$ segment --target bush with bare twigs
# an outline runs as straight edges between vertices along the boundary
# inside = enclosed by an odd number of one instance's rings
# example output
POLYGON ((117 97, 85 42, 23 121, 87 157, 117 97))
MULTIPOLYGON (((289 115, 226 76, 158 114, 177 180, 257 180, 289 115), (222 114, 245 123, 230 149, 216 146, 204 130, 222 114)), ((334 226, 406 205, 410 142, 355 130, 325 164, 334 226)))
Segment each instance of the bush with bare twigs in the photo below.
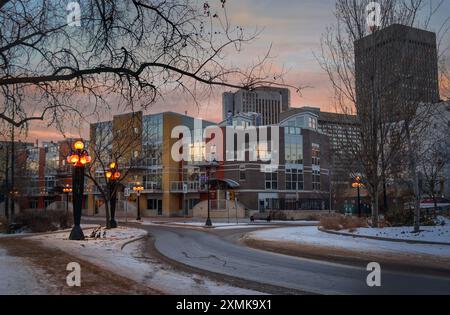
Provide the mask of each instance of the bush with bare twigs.
POLYGON ((6 217, 1 217, 0 215, 0 233, 7 233, 8 231, 8 219, 7 221, 6 217))
POLYGON ((328 216, 324 216, 320 217, 320 226, 325 229, 338 231, 339 230, 348 230, 352 231, 360 227, 368 227, 367 220, 363 218, 349 216, 337 215, 330 215, 328 216))
POLYGON ((14 222, 16 226, 19 226, 32 232, 40 232, 55 231, 59 229, 63 229, 68 228, 73 224, 73 220, 72 216, 64 211, 58 210, 25 210, 18 214, 15 218, 14 222))

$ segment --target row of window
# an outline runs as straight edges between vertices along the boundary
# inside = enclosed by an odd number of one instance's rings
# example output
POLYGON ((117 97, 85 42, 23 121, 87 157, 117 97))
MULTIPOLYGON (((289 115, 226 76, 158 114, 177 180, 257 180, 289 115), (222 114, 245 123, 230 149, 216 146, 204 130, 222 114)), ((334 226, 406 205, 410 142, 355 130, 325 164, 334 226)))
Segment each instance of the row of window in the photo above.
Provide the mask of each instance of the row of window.
MULTIPOLYGON (((290 190, 295 191, 300 190, 304 190, 304 177, 303 170, 297 169, 286 169, 285 174, 285 184, 286 190, 290 190)), ((277 171, 272 173, 265 173, 265 189, 270 190, 278 190, 278 175, 277 171)), ((313 190, 321 190, 320 175, 320 170, 314 170, 312 174, 312 184, 313 190)))

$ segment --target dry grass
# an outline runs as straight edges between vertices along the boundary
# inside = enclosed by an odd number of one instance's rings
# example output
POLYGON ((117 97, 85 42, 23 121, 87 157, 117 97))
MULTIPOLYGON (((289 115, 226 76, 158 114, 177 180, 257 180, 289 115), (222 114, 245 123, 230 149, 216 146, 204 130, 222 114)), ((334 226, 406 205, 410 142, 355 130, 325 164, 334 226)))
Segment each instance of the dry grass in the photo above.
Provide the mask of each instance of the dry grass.
POLYGON ((368 227, 367 220, 363 218, 349 216, 337 215, 329 215, 325 216, 320 216, 320 226, 328 230, 335 230, 335 231, 347 229, 354 232, 356 228, 363 227, 368 227))
POLYGON ((72 215, 69 213, 66 215, 65 211, 59 210, 26 210, 18 214, 15 218, 15 223, 30 230, 32 232, 41 232, 54 231, 60 229, 64 229, 69 227, 72 225, 73 221, 72 215))
POLYGON ((0 217, 0 233, 6 233, 8 230, 8 219, 7 221, 6 217, 0 217))

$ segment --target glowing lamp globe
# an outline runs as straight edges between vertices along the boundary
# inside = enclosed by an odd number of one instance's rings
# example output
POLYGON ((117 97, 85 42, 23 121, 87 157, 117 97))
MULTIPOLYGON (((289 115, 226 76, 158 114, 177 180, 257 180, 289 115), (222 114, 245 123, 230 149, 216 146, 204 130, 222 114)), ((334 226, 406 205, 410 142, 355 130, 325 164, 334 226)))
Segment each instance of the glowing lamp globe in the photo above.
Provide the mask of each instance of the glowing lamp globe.
POLYGON ((74 149, 79 150, 83 150, 84 148, 84 143, 81 141, 76 141, 73 146, 74 146, 74 149))
POLYGON ((112 176, 112 172, 108 171, 105 173, 107 179, 110 179, 112 176))
POLYGON ((73 155, 69 156, 69 160, 70 158, 69 162, 73 164, 77 164, 79 161, 79 156, 75 154, 71 154, 73 155))
POLYGON ((84 165, 88 163, 87 162, 86 156, 82 156, 80 159, 80 164, 84 165))

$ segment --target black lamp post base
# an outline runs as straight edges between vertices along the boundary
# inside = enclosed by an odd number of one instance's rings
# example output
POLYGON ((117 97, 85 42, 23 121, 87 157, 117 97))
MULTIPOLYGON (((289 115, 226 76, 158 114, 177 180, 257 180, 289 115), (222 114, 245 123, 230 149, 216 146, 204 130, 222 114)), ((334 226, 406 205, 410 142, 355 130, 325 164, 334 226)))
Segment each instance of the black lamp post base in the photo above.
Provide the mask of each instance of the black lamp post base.
POLYGON ((69 239, 70 240, 84 240, 85 238, 84 234, 80 226, 78 225, 74 225, 70 234, 69 239))
POLYGON ((117 228, 117 221, 116 223, 115 219, 111 219, 110 222, 110 228, 117 228))
POLYGON ((136 219, 137 221, 141 221, 141 217, 139 215, 136 219))
POLYGON ((206 227, 212 227, 212 223, 210 218, 208 217, 205 224, 206 227))

